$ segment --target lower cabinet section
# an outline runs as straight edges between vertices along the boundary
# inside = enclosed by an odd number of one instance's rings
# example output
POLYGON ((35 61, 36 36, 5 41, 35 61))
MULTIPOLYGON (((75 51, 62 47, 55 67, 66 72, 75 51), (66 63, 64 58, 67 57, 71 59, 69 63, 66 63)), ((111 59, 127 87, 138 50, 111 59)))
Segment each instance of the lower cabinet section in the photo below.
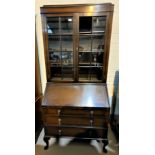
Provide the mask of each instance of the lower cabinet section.
POLYGON ((49 145, 49 141, 50 137, 54 137, 58 140, 62 137, 71 137, 75 139, 93 139, 103 143, 103 151, 106 152, 105 148, 108 143, 108 128, 110 109, 107 92, 106 86, 103 84, 89 84, 85 83, 77 84, 54 84, 51 83, 47 84, 45 93, 42 105, 42 115, 45 132, 44 140, 46 144, 45 149, 48 149, 49 145), (86 104, 87 106, 84 105, 84 103, 91 103, 91 105, 86 104))

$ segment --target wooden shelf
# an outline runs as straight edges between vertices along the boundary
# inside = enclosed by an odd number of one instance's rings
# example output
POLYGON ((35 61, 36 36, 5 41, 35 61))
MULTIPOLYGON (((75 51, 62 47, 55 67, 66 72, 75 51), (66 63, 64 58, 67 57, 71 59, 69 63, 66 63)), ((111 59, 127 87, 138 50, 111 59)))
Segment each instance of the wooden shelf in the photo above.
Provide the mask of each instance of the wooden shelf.
POLYGON ((77 66, 80 68, 103 68, 103 66, 77 66))
POLYGON ((70 50, 66 51, 62 50, 64 51, 57 51, 49 49, 48 51, 51 52, 61 52, 59 53, 64 52, 74 52, 72 51, 68 51, 70 50))
POLYGON ((79 53, 103 53, 105 51, 102 50, 100 51, 79 51, 79 53))
POLYGON ((73 31, 72 33, 62 33, 52 34, 48 34, 48 37, 57 36, 72 36, 73 35, 73 31))

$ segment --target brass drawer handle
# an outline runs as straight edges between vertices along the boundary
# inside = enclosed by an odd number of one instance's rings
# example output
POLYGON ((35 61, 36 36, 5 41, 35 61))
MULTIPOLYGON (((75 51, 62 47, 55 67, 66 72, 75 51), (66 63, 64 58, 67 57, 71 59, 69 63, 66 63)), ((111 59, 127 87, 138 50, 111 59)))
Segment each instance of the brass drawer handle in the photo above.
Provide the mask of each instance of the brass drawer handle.
POLYGON ((90 125, 93 126, 93 120, 90 120, 90 125))
POLYGON ((90 112, 90 113, 93 117, 94 112, 92 109, 90 112))
POLYGON ((59 108, 58 113, 59 116, 61 112, 61 111, 59 108))
POLYGON ((61 119, 59 117, 58 122, 60 126, 61 124, 61 119))
POLYGON ((62 131, 60 129, 59 132, 59 137, 61 135, 62 131))

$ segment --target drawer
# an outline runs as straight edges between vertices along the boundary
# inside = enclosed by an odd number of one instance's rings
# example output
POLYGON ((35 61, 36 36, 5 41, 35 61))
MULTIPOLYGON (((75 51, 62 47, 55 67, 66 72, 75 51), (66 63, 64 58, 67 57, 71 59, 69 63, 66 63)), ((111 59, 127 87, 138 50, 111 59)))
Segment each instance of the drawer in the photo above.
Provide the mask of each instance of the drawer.
POLYGON ((90 121, 89 118, 84 118, 80 117, 82 118, 74 117, 56 117, 52 116, 54 117, 50 116, 52 117, 46 116, 48 117, 44 117, 44 123, 50 125, 73 125, 78 126, 76 125, 84 126, 88 126, 90 125, 90 121))
POLYGON ((42 108, 43 115, 44 114, 52 114, 58 116, 60 113, 60 109, 48 107, 44 108, 42 108))
POLYGON ((51 127, 47 126, 49 127, 45 127, 45 135, 56 136, 66 136, 75 137, 79 135, 80 134, 85 133, 86 130, 83 128, 63 128, 55 127, 51 127))
POLYGON ((88 116, 86 117, 97 115, 108 116, 110 111, 108 110, 110 109, 62 109, 60 113, 60 114, 65 115, 79 115, 82 116, 80 115, 84 116, 88 116))
POLYGON ((87 116, 87 118, 90 114, 90 111, 86 109, 82 110, 84 109, 63 109, 61 112, 62 115, 80 115, 87 116))
POLYGON ((86 117, 95 116, 99 115, 102 116, 109 116, 110 110, 108 109, 93 109, 87 108, 89 109, 81 109, 75 108, 77 109, 65 108, 59 108, 45 107, 47 108, 42 108, 43 114, 51 114, 55 116, 72 115, 76 115, 76 116, 78 115, 86 117))
POLYGON ((66 136, 71 137, 86 138, 107 138, 107 129, 97 129, 93 128, 95 129, 80 128, 66 127, 67 128, 62 127, 58 128, 60 127, 53 127, 47 126, 49 127, 45 127, 45 135, 54 136, 66 136))
POLYGON ((70 109, 56 108, 46 107, 48 108, 42 108, 43 112, 43 114, 53 114, 54 116, 67 115, 80 115, 89 116, 91 112, 92 111, 87 110, 75 109, 70 109))
POLYGON ((68 125, 83 126, 93 126, 104 127, 108 127, 108 120, 107 118, 97 117, 92 118, 92 119, 84 117, 61 117, 49 116, 45 116, 43 120, 44 120, 44 124, 53 125, 68 125))
POLYGON ((109 116, 110 113, 110 109, 95 109, 94 108, 93 113, 96 117, 97 115, 104 116, 109 116))
POLYGON ((100 118, 94 117, 92 125, 94 126, 101 127, 108 127, 109 119, 107 118, 100 118))

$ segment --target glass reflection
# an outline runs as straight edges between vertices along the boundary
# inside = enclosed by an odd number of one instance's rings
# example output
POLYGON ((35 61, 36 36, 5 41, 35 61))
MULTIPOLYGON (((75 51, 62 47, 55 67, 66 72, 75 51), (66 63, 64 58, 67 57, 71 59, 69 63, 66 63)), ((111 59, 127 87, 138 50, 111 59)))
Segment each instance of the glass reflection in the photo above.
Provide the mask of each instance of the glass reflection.
POLYGON ((62 45, 62 51, 73 51, 73 45, 72 36, 63 36, 61 37, 62 45))
POLYGON ((49 36, 48 39, 48 46, 50 47, 48 47, 50 51, 52 51, 56 52, 60 51, 60 37, 58 36, 49 36))
POLYGON ((80 36, 79 47, 79 51, 82 51, 80 52, 85 51, 91 51, 91 37, 89 36, 80 36))
POLYGON ((105 32, 106 22, 106 17, 93 17, 93 29, 92 27, 93 31, 94 32, 105 32))
POLYGON ((93 52, 103 52, 104 46, 104 36, 102 35, 96 35, 98 36, 93 36, 92 49, 93 52))
POLYGON ((73 18, 71 17, 61 17, 61 33, 65 34, 66 33, 72 33, 73 25, 73 18))
POLYGON ((59 17, 48 17, 47 20, 47 27, 48 35, 52 35, 60 33, 59 32, 59 17))

